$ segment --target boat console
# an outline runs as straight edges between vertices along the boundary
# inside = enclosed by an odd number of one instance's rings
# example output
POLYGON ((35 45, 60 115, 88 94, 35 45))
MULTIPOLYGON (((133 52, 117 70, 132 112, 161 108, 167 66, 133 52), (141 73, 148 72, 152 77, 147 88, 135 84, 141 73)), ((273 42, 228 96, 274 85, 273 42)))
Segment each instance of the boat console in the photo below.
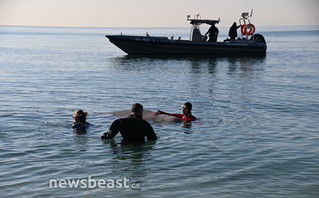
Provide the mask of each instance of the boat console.
POLYGON ((194 16, 194 19, 190 19, 190 15, 187 15, 187 21, 190 21, 191 26, 190 41, 198 42, 202 41, 206 41, 207 39, 207 37, 202 35, 200 31, 200 25, 204 23, 210 25, 218 24, 220 21, 220 19, 217 20, 201 19, 201 15, 199 14, 198 14, 194 16))

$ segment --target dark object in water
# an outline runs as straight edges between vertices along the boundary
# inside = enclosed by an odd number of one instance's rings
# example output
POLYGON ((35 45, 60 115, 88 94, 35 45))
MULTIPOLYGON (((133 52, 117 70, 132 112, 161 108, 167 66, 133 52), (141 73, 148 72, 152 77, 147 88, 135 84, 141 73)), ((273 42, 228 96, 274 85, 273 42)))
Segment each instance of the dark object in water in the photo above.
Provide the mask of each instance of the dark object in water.
MULTIPOLYGON (((196 19, 189 19, 191 26, 191 34, 189 40, 181 40, 180 36, 177 40, 173 40, 173 35, 170 40, 166 37, 150 36, 147 32, 147 36, 114 35, 105 35, 110 41, 112 43, 125 52, 130 55, 203 55, 207 56, 216 55, 234 55, 245 54, 243 55, 252 54, 265 54, 267 47, 264 37, 260 34, 255 34, 251 33, 243 35, 241 38, 234 40, 227 39, 223 42, 207 42, 205 37, 200 32, 199 26, 204 23, 211 25, 214 25, 220 22, 220 20, 214 20, 200 19, 198 15, 196 19)), ((250 25, 254 27, 250 22, 247 18, 240 19, 245 22, 245 27, 250 25), (249 23, 246 24, 247 19, 249 23)))

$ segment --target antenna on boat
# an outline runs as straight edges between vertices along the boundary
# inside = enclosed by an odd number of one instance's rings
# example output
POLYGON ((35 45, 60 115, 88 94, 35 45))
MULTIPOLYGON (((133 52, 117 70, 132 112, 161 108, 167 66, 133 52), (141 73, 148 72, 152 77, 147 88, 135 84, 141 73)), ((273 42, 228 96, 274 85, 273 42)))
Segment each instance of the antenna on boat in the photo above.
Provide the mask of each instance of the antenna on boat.
POLYGON ((250 15, 250 18, 252 18, 253 10, 252 8, 250 15))

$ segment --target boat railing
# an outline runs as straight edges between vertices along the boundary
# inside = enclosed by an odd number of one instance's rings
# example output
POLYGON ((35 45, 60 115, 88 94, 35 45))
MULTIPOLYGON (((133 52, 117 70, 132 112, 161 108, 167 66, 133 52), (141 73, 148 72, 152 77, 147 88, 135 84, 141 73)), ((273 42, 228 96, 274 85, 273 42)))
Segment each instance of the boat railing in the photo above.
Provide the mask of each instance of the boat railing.
POLYGON ((244 39, 248 40, 252 38, 253 38, 255 30, 255 26, 251 23, 250 18, 252 18, 253 9, 252 11, 251 9, 251 13, 245 12, 241 14, 241 19, 240 17, 239 22, 241 29, 241 39, 246 38, 244 39))

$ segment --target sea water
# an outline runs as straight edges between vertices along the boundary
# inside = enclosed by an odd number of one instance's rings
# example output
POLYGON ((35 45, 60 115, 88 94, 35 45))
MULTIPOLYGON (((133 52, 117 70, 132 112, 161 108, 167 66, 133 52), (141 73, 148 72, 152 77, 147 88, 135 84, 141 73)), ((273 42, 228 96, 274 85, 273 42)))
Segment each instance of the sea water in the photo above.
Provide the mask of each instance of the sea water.
MULTIPOLYGON (((297 27, 261 27, 256 31, 264 35, 268 46, 267 55, 260 57, 141 57, 128 56, 108 41, 104 34, 123 34, 165 36, 186 39, 190 36, 188 28, 81 28, 0 26, 0 171, 0 197, 194 197, 319 197, 319 26, 297 27), (143 104, 145 109, 153 111, 160 109, 167 112, 181 113, 180 105, 190 101, 193 105, 193 113, 199 120, 186 129, 182 123, 151 123, 159 138, 156 142, 139 145, 122 145, 117 143, 121 140, 120 134, 112 141, 100 140, 101 136, 116 118, 107 112, 130 109, 131 105, 137 102, 143 104), (75 135, 71 129, 73 111, 83 109, 89 113, 88 120, 93 126, 83 135, 75 135), (70 180, 82 182, 77 187, 67 185, 70 180)), ((219 41, 227 37, 228 28, 220 28, 219 41)))

